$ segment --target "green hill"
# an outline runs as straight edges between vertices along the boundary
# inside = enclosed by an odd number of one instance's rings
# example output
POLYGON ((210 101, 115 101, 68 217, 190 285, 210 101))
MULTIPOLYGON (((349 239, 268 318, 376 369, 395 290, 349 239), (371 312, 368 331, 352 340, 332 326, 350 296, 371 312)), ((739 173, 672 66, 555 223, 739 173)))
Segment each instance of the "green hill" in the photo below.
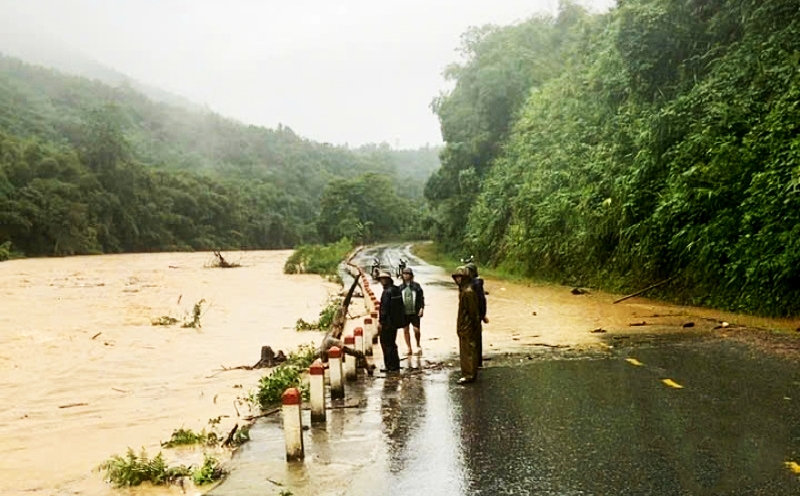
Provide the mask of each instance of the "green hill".
POLYGON ((512 26, 476 30, 464 37, 467 62, 450 69, 455 89, 436 102, 446 142, 442 166, 425 186, 434 209, 438 236, 452 251, 473 253, 482 260, 529 276, 620 291, 636 289, 670 278, 671 282, 653 293, 676 301, 776 315, 800 315, 800 106, 800 11, 796 0, 741 1, 737 0, 626 0, 606 14, 594 15, 567 1, 556 18, 537 18, 512 26))
MULTIPOLYGON (((309 141, 283 126, 275 130, 245 125, 212 113, 154 102, 128 85, 114 86, 29 65, 15 58, 0 57, 0 244, 10 240, 13 248, 28 255, 222 248, 277 248, 318 240, 317 223, 319 201, 329 180, 355 178, 371 172, 388 178, 418 206, 422 185, 436 165, 430 161, 436 149, 397 152, 378 146, 355 150, 309 141)), ((408 231, 399 225, 396 232, 408 231)), ((390 237, 394 232, 378 233, 390 237)))

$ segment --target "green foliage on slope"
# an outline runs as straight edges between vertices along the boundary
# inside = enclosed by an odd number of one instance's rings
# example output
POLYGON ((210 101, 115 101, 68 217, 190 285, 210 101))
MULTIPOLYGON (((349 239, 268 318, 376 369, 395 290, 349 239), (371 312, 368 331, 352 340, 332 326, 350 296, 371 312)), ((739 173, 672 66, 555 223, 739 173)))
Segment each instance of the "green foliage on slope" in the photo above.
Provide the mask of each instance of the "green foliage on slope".
MULTIPOLYGON (((459 179, 476 177, 466 195, 463 181, 447 184, 462 186, 455 198, 461 200, 460 220, 440 214, 436 221, 458 236, 450 239, 451 249, 474 251, 481 261, 504 266, 530 276, 620 290, 637 288, 676 275, 678 279, 658 291, 662 296, 680 301, 775 315, 800 314, 800 107, 800 12, 791 0, 733 1, 627 0, 605 15, 580 14, 561 48, 561 73, 539 84, 530 84, 525 100, 508 121, 509 131, 504 134, 500 125, 491 139, 496 152, 476 160, 475 174, 459 171, 459 179)), ((456 121, 472 141, 485 137, 462 119, 456 121)), ((439 171, 427 185, 432 191, 443 173, 439 171)), ((477 76, 471 68, 457 82, 477 76)), ((452 164, 445 151, 442 171, 452 164)), ((447 151, 466 141, 447 142, 447 151)), ((555 22, 540 28, 558 30, 555 22)), ((509 33, 522 29, 517 26, 504 29, 509 33)))

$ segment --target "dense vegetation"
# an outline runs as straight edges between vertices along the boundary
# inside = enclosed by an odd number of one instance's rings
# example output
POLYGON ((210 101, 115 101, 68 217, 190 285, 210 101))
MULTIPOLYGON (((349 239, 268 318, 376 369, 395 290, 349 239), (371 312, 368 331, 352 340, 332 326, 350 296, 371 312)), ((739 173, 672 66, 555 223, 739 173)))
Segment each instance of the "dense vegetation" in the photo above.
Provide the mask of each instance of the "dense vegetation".
POLYGON ((284 264, 284 273, 289 274, 318 274, 324 276, 334 276, 338 274, 338 270, 340 265, 348 253, 352 251, 354 247, 352 243, 347 239, 342 239, 336 243, 322 245, 317 244, 309 245, 301 245, 296 248, 284 264))
POLYGON ((0 58, 0 246, 28 255, 63 255, 104 252, 289 247, 302 242, 329 240, 317 230, 321 195, 332 178, 350 178, 373 172, 395 192, 406 197, 414 209, 420 209, 420 192, 427 176, 436 166, 437 149, 394 151, 385 145, 373 145, 354 150, 305 140, 283 125, 274 130, 240 124, 213 114, 155 103, 128 86, 116 87, 31 66, 13 58, 0 58))
POLYGON ((464 38, 465 63, 449 70, 456 87, 434 103, 447 144, 442 154, 442 167, 427 183, 425 192, 435 212, 437 237, 452 251, 473 251, 482 262, 504 266, 529 276, 616 289, 634 288, 677 275, 661 294, 680 301, 776 315, 800 314, 800 11, 795 0, 623 0, 611 12, 596 16, 565 2, 557 19, 537 18, 510 27, 473 29, 464 38))

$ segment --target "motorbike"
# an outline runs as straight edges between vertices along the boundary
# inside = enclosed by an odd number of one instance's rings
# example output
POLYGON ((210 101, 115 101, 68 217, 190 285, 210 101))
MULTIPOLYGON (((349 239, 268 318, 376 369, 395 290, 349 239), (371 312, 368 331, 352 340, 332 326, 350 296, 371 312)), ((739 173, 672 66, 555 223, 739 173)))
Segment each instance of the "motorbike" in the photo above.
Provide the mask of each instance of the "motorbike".
POLYGON ((402 278, 402 272, 407 266, 407 260, 403 260, 401 257, 396 273, 396 277, 398 278, 402 278))
POLYGON ((370 272, 372 276, 373 280, 377 281, 380 273, 380 261, 376 258, 374 258, 373 261, 370 272))

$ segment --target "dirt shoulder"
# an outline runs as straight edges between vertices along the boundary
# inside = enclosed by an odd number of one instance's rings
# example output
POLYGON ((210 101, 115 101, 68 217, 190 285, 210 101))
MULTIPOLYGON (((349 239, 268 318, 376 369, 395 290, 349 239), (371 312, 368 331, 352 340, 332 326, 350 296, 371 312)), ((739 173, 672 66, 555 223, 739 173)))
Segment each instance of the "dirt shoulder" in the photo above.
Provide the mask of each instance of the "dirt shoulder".
MULTIPOLYGON (((670 304, 642 297, 635 297, 616 304, 612 303, 622 296, 591 290, 581 294, 574 294, 572 287, 538 283, 533 281, 507 278, 495 273, 484 276, 490 323, 484 326, 484 349, 488 354, 520 351, 525 349, 602 348, 613 342, 624 343, 626 337, 639 338, 649 335, 657 336, 667 334, 701 334, 739 341, 782 356, 800 357, 800 319, 772 319, 732 313, 713 309, 670 304)), ((419 244, 410 249, 415 255, 435 265, 454 265, 453 261, 441 256, 427 244, 419 244)))

